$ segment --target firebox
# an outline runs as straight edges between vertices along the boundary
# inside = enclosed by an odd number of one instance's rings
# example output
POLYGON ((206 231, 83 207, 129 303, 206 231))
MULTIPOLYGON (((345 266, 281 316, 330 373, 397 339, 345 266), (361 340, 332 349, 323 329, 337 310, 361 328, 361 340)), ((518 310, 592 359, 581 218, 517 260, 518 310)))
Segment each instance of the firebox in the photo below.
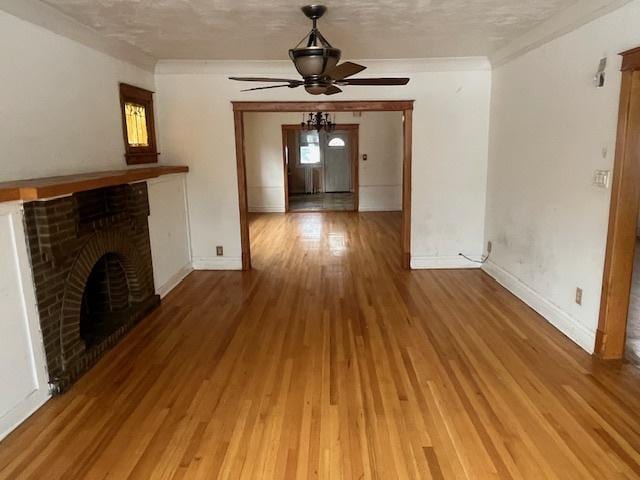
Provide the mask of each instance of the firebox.
POLYGON ((24 205, 27 236, 39 313, 51 386, 54 393, 62 393, 99 359, 107 349, 116 344, 138 321, 159 304, 159 298, 155 293, 148 224, 149 206, 146 182, 92 190, 57 199, 29 202, 24 205))

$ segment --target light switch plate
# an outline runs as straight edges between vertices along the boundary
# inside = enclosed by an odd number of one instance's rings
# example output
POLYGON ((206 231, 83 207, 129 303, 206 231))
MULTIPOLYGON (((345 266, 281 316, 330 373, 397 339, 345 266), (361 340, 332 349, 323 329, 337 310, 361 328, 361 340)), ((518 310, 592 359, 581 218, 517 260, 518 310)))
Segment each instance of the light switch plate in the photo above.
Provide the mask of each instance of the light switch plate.
POLYGON ((610 180, 610 170, 595 170, 593 178, 593 186, 604 188, 609 188, 610 180))

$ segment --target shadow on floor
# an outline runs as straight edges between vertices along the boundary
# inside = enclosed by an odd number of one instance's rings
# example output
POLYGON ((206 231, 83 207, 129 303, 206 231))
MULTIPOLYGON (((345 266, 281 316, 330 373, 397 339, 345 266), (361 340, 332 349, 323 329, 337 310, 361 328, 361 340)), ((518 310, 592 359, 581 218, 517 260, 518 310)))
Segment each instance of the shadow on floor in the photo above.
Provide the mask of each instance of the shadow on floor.
POLYGON ((355 208, 355 193, 317 193, 315 194, 294 194, 289 196, 289 212, 318 211, 353 211, 355 208))

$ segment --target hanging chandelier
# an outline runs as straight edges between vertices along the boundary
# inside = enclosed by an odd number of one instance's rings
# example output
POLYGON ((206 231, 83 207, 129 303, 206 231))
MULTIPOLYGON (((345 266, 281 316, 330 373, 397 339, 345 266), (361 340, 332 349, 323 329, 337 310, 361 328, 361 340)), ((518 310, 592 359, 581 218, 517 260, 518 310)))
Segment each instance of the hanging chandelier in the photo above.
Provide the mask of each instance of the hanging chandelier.
POLYGON ((301 125, 302 130, 315 130, 319 132, 323 130, 330 132, 334 131, 336 126, 335 122, 331 118, 329 113, 318 112, 316 113, 309 113, 306 121, 304 120, 305 116, 303 113, 303 121, 301 125))

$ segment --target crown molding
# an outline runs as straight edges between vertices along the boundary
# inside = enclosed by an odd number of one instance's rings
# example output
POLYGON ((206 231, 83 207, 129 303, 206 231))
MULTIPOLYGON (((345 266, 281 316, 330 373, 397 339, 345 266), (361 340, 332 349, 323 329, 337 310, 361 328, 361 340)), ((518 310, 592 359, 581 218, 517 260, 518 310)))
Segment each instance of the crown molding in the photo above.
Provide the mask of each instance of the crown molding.
MULTIPOLYGON (((238 74, 285 75, 298 75, 291 61, 224 60, 159 60, 156 65, 156 74, 175 75, 197 74, 220 75, 238 74)), ((368 67, 367 73, 383 74, 386 73, 403 74, 428 72, 467 71, 491 71, 491 65, 487 57, 442 57, 440 58, 406 59, 372 59, 352 60, 357 63, 362 63, 368 67)))
POLYGON ((123 41, 105 37, 93 29, 84 25, 53 7, 38 0, 0 0, 0 9, 11 15, 77 42, 115 58, 137 66, 153 73, 156 63, 156 59, 134 46, 123 41))
POLYGON ((495 52, 489 56, 493 68, 500 66, 563 35, 567 34, 592 21, 622 7, 634 0, 582 0, 565 9, 495 52))

